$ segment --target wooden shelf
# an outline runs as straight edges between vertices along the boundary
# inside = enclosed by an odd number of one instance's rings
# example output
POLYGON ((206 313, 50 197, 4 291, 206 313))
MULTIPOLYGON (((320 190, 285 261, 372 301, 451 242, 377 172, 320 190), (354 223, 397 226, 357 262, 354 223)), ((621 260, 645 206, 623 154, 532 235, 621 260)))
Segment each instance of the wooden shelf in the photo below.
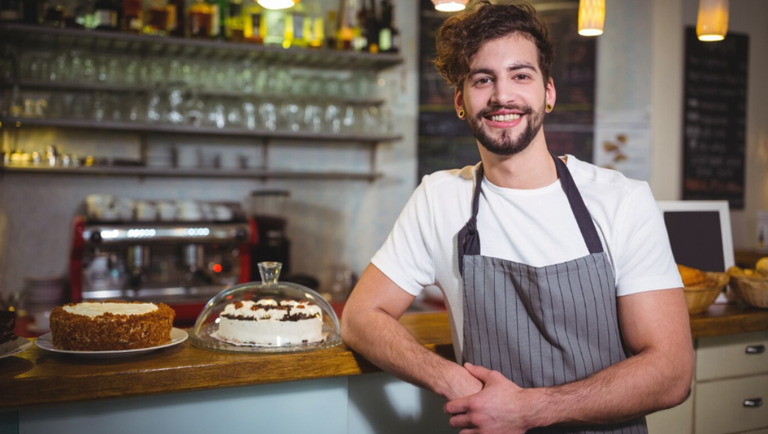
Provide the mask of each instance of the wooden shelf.
POLYGON ((266 63, 273 65, 290 65, 310 68, 366 70, 376 71, 403 63, 403 58, 397 54, 382 53, 376 54, 327 50, 317 50, 297 48, 285 49, 281 47, 210 40, 204 40, 129 34, 125 33, 74 29, 64 29, 46 26, 10 23, 1 23, 0 28, 0 40, 4 40, 22 49, 42 48, 46 50, 77 49, 109 53, 113 55, 124 55, 148 57, 156 56, 169 57, 202 58, 213 62, 226 60, 237 61, 252 61, 266 63))
POLYGON ((287 131, 250 130, 242 128, 232 128, 200 127, 140 122, 110 121, 101 121, 78 119, 44 118, 0 117, 0 122, 6 127, 10 127, 18 123, 20 128, 29 127, 51 127, 102 130, 124 132, 178 134, 203 135, 284 139, 291 139, 311 141, 342 142, 357 142, 372 143, 397 141, 403 138, 399 135, 333 133, 302 131, 297 132, 287 131))
POLYGON ((300 180, 304 179, 323 180, 352 180, 373 181, 381 177, 381 173, 339 172, 304 172, 280 170, 248 169, 179 168, 157 167, 90 166, 66 167, 57 167, 26 165, 0 165, 0 174, 64 175, 73 176, 117 176, 140 177, 169 178, 211 178, 234 179, 287 179, 300 180))

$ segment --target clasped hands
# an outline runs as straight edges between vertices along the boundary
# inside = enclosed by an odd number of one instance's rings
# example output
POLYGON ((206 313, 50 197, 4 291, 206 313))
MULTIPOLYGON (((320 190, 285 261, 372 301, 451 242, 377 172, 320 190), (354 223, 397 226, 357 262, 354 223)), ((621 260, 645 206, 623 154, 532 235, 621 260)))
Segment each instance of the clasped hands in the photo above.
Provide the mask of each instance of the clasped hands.
POLYGON ((460 434, 480 434, 490 433, 523 434, 532 427, 525 417, 526 404, 525 389, 520 387, 499 372, 487 369, 483 367, 465 363, 464 367, 471 376, 459 380, 464 386, 457 397, 449 397, 449 401, 444 405, 444 411, 451 416, 450 425, 455 428, 460 428, 460 434), (472 377, 481 383, 479 391, 477 381, 471 381, 472 377))

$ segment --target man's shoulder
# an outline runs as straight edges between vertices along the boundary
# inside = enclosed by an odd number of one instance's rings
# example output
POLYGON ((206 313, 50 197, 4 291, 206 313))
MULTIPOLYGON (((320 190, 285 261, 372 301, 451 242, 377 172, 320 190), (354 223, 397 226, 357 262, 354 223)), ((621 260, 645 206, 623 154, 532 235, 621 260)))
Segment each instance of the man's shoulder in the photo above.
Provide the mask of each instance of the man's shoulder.
POLYGON ((584 187, 597 189, 602 193, 627 194, 641 186, 647 184, 646 182, 633 179, 627 177, 618 171, 597 166, 593 164, 579 160, 569 154, 568 159, 568 167, 574 179, 580 188, 584 187))
POLYGON ((462 185, 472 185, 475 178, 476 171, 478 167, 479 163, 477 164, 455 169, 443 170, 426 175, 422 179, 422 186, 429 190, 438 189, 448 189, 455 188, 462 185))

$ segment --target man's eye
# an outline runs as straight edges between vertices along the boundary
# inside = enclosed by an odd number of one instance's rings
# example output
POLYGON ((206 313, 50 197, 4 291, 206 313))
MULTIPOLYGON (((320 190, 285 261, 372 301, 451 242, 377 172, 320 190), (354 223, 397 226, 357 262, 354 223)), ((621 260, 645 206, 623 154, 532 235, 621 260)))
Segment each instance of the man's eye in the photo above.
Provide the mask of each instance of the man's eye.
POLYGON ((520 80, 526 80, 530 78, 528 75, 524 74, 519 74, 515 76, 515 79, 520 80))
POLYGON ((487 77, 482 77, 484 78, 480 78, 475 81, 475 85, 491 83, 491 79, 487 77))

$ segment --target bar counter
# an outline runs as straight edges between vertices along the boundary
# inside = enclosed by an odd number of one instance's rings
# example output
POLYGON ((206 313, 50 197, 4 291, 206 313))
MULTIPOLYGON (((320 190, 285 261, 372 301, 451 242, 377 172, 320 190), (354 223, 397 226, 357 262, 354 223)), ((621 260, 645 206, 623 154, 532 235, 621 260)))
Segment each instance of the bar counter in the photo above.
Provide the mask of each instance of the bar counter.
MULTIPOLYGON (((246 355, 208 351, 195 348, 187 341, 177 346, 134 357, 110 359, 90 359, 46 352, 35 346, 16 356, 0 360, 0 410, 10 410, 33 406, 110 398, 142 396, 178 392, 357 375, 378 372, 377 368, 343 345, 330 349, 304 353, 246 355)), ((693 338, 738 334, 768 330, 768 310, 741 307, 730 304, 714 304, 708 312, 690 317, 693 338)), ((426 348, 452 360, 453 356, 447 313, 406 313, 400 321, 426 348)))

